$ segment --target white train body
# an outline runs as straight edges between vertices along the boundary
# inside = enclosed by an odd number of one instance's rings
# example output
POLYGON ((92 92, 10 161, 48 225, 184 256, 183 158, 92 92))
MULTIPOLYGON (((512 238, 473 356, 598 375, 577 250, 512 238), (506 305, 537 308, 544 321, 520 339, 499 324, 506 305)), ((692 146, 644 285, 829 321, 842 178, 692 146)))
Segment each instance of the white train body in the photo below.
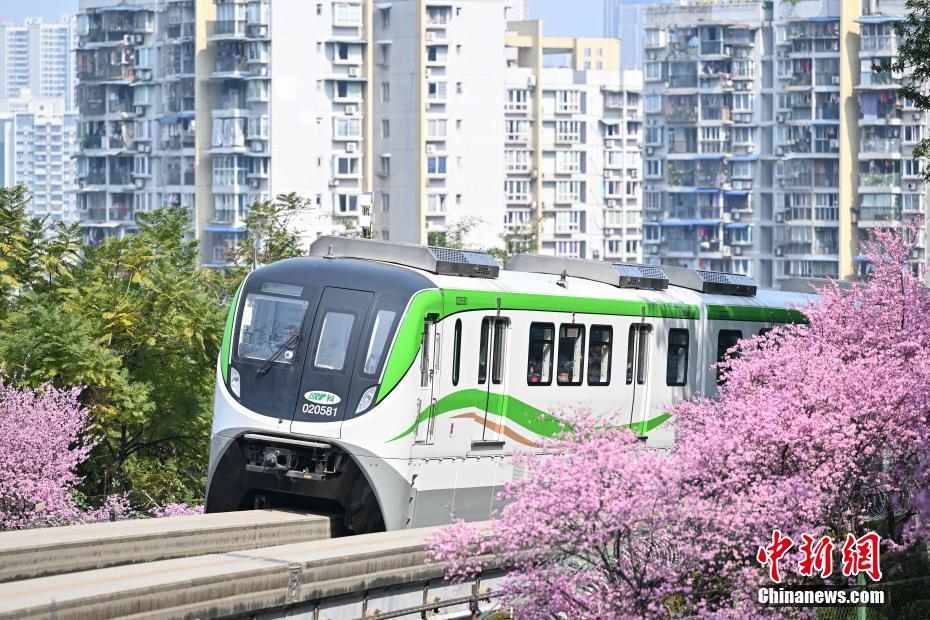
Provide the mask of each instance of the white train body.
POLYGON ((609 283, 612 264, 527 256, 498 273, 482 255, 457 253, 450 262, 432 261, 438 253, 419 246, 324 238, 315 243, 310 256, 263 267, 250 274, 234 300, 219 361, 206 509, 211 512, 269 505, 297 505, 344 513, 349 530, 362 531, 436 525, 457 517, 469 520, 487 519, 499 505, 494 496, 515 474, 512 458, 517 452, 536 449, 540 440, 558 430, 555 414, 583 408, 632 428, 658 449, 674 442, 674 419, 667 413, 668 406, 697 392, 716 392, 716 360, 739 337, 749 337, 776 324, 802 318, 791 306, 807 304, 811 296, 760 290, 736 275, 678 272, 664 291, 630 287, 663 285, 654 268, 626 268, 642 275, 609 283), (707 288, 740 294, 710 294, 674 284, 699 282, 713 280, 707 288), (482 277, 448 274, 470 270, 482 277))

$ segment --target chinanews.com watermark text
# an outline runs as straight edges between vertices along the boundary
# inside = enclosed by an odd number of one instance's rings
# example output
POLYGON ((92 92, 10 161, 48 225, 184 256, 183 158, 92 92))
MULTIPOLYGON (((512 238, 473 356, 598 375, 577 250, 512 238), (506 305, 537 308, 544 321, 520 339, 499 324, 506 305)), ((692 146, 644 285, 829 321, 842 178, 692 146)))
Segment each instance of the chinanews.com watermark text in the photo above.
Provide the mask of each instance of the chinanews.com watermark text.
POLYGON ((885 604, 885 592, 881 590, 861 590, 830 588, 804 587, 773 587, 767 586, 759 588, 757 600, 760 604, 774 606, 797 606, 801 607, 818 606, 851 606, 870 605, 879 606, 885 604))

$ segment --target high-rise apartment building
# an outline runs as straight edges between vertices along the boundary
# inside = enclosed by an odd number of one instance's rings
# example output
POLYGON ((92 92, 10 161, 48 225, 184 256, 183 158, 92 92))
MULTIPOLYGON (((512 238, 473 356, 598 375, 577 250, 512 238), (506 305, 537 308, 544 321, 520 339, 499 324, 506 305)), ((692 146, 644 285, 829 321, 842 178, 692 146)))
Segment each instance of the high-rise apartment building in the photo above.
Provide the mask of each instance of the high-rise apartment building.
POLYGON ((37 98, 64 98, 66 111, 74 107, 75 71, 73 52, 74 42, 74 16, 65 16, 58 22, 45 22, 40 18, 27 19, 22 24, 0 23, 0 99, 19 97, 26 88, 37 98))
POLYGON ((622 67, 628 69, 643 69, 643 64, 645 43, 644 38, 644 32, 648 7, 657 4, 666 4, 669 0, 662 0, 658 2, 648 2, 644 0, 603 0, 603 17, 602 21, 604 37, 621 39, 621 55, 622 67))
POLYGON ((539 252, 569 257, 635 261, 641 260, 641 195, 642 81, 641 72, 620 69, 620 48, 617 39, 543 37, 541 21, 511 22, 508 40, 508 66, 506 78, 504 156, 505 170, 505 227, 513 232, 529 226, 539 228, 539 252), (561 57, 563 66, 550 60, 561 57))
POLYGON ((908 144, 923 134, 926 118, 897 97, 895 77, 871 71, 875 60, 892 57, 896 42, 889 25, 903 14, 903 6, 844 0, 805 0, 768 3, 752 1, 699 3, 650 9, 645 42, 645 92, 644 233, 645 255, 648 261, 750 274, 765 286, 793 277, 846 277, 854 272, 859 242, 873 227, 899 222, 923 212, 926 193, 908 144))
POLYGON ((49 221, 60 221, 71 223, 77 220, 75 197, 75 182, 73 154, 77 145, 77 113, 65 110, 64 98, 34 98, 28 89, 23 89, 19 97, 0 100, 0 186, 23 184, 29 188, 31 199, 28 210, 36 217, 47 217, 49 221))

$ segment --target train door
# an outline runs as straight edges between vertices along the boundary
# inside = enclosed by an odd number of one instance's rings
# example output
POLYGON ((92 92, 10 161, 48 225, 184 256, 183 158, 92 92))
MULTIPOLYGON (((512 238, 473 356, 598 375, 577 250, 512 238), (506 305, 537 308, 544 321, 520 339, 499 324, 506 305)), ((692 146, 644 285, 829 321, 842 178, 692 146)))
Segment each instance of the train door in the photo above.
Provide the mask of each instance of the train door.
POLYGON ((509 324, 509 319, 499 315, 482 318, 479 342, 479 360, 478 377, 479 389, 485 392, 484 400, 483 421, 480 428, 480 436, 475 438, 482 441, 500 441, 501 432, 507 413, 508 400, 506 383, 509 324), (489 418, 491 414, 497 415, 498 421, 489 418))
POLYGON ((361 336, 373 298, 372 292, 332 287, 326 287, 323 292, 314 320, 299 391, 299 396, 292 420, 291 432, 338 438, 342 421, 345 417, 347 407, 351 406, 350 391, 361 336))
POLYGON ((429 315, 424 320, 421 338, 420 373, 420 388, 417 403, 416 414, 418 422, 415 431, 415 443, 432 444, 434 440, 437 393, 437 385, 439 381, 439 363, 441 347, 441 337, 440 330, 437 325, 435 316, 429 315))
POLYGON ((653 328, 651 324, 643 322, 632 324, 629 329, 627 347, 627 361, 625 383, 632 387, 632 396, 630 401, 629 424, 636 431, 636 425, 643 422, 647 413, 649 389, 649 359, 653 328))

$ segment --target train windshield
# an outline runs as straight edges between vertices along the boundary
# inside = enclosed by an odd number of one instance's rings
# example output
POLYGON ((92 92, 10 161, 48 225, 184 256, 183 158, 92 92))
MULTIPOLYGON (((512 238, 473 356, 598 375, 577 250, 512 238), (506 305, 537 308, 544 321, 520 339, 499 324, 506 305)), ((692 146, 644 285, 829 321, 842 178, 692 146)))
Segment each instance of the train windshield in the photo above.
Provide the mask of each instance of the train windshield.
MULTIPOLYGON (((259 294, 248 294, 244 304, 238 346, 239 357, 261 360, 267 360, 291 338, 299 334, 308 306, 307 300, 291 299, 259 294)), ((279 356, 277 361, 290 364, 292 360, 279 356)))

